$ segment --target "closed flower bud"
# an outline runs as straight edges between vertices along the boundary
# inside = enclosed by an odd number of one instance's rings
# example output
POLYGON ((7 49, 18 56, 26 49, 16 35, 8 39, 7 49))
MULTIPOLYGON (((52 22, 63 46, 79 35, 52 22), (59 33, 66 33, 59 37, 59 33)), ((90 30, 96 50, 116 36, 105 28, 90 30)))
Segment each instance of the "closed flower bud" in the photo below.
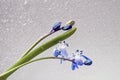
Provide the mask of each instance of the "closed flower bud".
POLYGON ((57 22, 53 25, 53 29, 52 30, 56 31, 60 30, 60 27, 62 22, 57 22))

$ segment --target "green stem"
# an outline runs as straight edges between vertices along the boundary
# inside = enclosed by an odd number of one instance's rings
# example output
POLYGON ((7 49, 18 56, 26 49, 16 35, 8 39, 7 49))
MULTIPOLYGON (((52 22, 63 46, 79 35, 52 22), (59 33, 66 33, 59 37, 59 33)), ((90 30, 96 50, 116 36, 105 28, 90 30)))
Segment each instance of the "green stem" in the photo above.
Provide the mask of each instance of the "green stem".
POLYGON ((68 58, 58 57, 42 57, 44 58, 40 58, 30 61, 26 62, 18 66, 11 69, 6 72, 4 72, 4 73, 0 75, 0 80, 5 80, 6 78, 6 77, 10 76, 13 72, 22 67, 26 65, 37 61, 49 59, 64 59, 64 60, 72 62, 73 61, 68 58))
MULTIPOLYGON (((28 53, 18 61, 8 69, 8 71, 15 67, 16 67, 22 64, 31 60, 35 57, 40 54, 44 51, 48 49, 58 43, 60 42, 58 41, 61 41, 69 37, 75 32, 77 28, 75 27, 74 27, 70 30, 69 30, 66 32, 52 39, 40 46, 36 48, 28 53)), ((5 76, 6 78, 9 76, 5 76)), ((15 72, 17 70, 16 68, 15 72)), ((12 74, 14 71, 11 73, 12 74)))
POLYGON ((49 33, 43 36, 30 47, 27 51, 21 58, 28 54, 31 50, 43 40, 49 36, 56 32, 57 31, 52 31, 54 32, 49 32, 49 33))

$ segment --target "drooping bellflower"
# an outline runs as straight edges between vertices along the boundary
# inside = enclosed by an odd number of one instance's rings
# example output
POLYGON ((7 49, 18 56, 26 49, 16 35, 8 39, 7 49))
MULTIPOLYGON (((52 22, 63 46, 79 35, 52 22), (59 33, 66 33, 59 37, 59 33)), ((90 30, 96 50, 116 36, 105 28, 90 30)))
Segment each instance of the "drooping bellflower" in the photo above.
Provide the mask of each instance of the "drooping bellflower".
MULTIPOLYGON (((59 56, 63 58, 67 58, 68 57, 68 53, 67 52, 66 47, 68 47, 68 46, 67 42, 66 44, 65 41, 61 42, 60 42, 58 47, 56 47, 53 51, 53 53, 54 57, 58 57, 59 56)), ((62 58, 60 62, 61 64, 62 62, 62 58)))
POLYGON ((80 55, 79 50, 76 50, 75 54, 74 52, 73 54, 72 61, 72 65, 71 66, 72 70, 76 70, 74 69, 78 68, 78 66, 82 66, 83 65, 83 61, 80 55))
POLYGON ((92 64, 92 60, 86 56, 84 54, 83 56, 83 51, 78 52, 80 51, 78 50, 76 50, 75 54, 72 56, 74 57, 72 63, 72 67, 71 65, 72 70, 76 70, 75 69, 79 67, 77 66, 82 66, 83 64, 88 66, 92 64), (86 60, 83 60, 84 59, 86 60))

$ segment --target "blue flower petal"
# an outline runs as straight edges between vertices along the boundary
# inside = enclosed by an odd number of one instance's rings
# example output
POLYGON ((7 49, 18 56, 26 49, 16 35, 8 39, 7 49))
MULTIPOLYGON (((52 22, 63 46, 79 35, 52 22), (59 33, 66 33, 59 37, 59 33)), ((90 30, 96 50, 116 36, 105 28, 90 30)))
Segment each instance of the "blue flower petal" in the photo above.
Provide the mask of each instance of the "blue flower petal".
POLYGON ((78 65, 81 66, 83 65, 83 62, 80 58, 77 62, 78 65))
POLYGON ((72 60, 72 65, 71 66, 72 70, 76 70, 74 69, 78 68, 78 66, 76 62, 75 63, 75 59, 72 60))
POLYGON ((59 54, 64 57, 68 57, 68 54, 65 48, 60 48, 61 53, 59 54))
POLYGON ((73 62, 71 67, 73 71, 74 69, 75 71, 75 67, 76 68, 74 63, 73 62))
POLYGON ((88 66, 92 64, 92 61, 90 60, 86 60, 84 63, 84 65, 88 65, 88 66))
POLYGON ((60 56, 60 51, 57 49, 56 48, 53 52, 54 57, 58 57, 59 54, 60 56))
POLYGON ((53 30, 56 31, 60 30, 60 25, 61 27, 62 22, 56 22, 53 26, 53 30))
POLYGON ((85 56, 86 55, 80 55, 83 56, 86 60, 84 63, 84 65, 88 65, 88 66, 92 64, 92 60, 85 56))
POLYGON ((78 68, 78 65, 74 62, 72 62, 72 67, 71 65, 72 70, 76 70, 74 69, 78 68))

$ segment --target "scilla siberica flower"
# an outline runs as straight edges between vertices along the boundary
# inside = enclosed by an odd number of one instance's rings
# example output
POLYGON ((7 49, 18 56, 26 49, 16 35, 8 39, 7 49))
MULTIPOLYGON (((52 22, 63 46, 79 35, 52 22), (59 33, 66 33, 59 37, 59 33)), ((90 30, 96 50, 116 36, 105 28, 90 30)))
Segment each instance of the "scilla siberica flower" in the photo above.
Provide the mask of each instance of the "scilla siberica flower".
MULTIPOLYGON (((76 50, 72 55, 72 57, 69 57, 67 51, 66 52, 66 47, 68 47, 68 45, 69 44, 65 43, 65 41, 61 42, 60 42, 58 47, 55 48, 53 53, 54 55, 54 57, 59 57, 59 56, 63 58, 68 59, 72 62, 71 68, 73 69, 71 70, 76 70, 74 69, 79 68, 79 66, 87 65, 88 66, 92 64, 92 60, 87 57, 88 56, 83 55, 83 51, 76 50)), ((63 59, 61 59, 61 62, 62 64, 62 60, 65 60, 63 59)))
MULTIPOLYGON (((65 41, 61 42, 60 42, 58 46, 59 47, 56 47, 53 51, 53 53, 54 57, 58 57, 59 56, 63 58, 67 58, 68 56, 68 54, 66 50, 66 46, 67 48, 68 46, 67 42, 66 44, 65 41)), ((62 58, 60 62, 61 64, 62 62, 62 58)))
POLYGON ((78 66, 82 66, 83 65, 83 61, 80 55, 79 50, 75 50, 77 51, 74 53, 73 52, 72 61, 72 67, 71 65, 72 70, 76 70, 74 69, 78 68, 78 66))
POLYGON ((79 67, 77 66, 87 65, 88 66, 92 64, 92 60, 87 57, 88 56, 83 55, 83 51, 75 50, 77 51, 73 54, 72 65, 71 67, 73 71, 74 70, 77 68, 79 67))

